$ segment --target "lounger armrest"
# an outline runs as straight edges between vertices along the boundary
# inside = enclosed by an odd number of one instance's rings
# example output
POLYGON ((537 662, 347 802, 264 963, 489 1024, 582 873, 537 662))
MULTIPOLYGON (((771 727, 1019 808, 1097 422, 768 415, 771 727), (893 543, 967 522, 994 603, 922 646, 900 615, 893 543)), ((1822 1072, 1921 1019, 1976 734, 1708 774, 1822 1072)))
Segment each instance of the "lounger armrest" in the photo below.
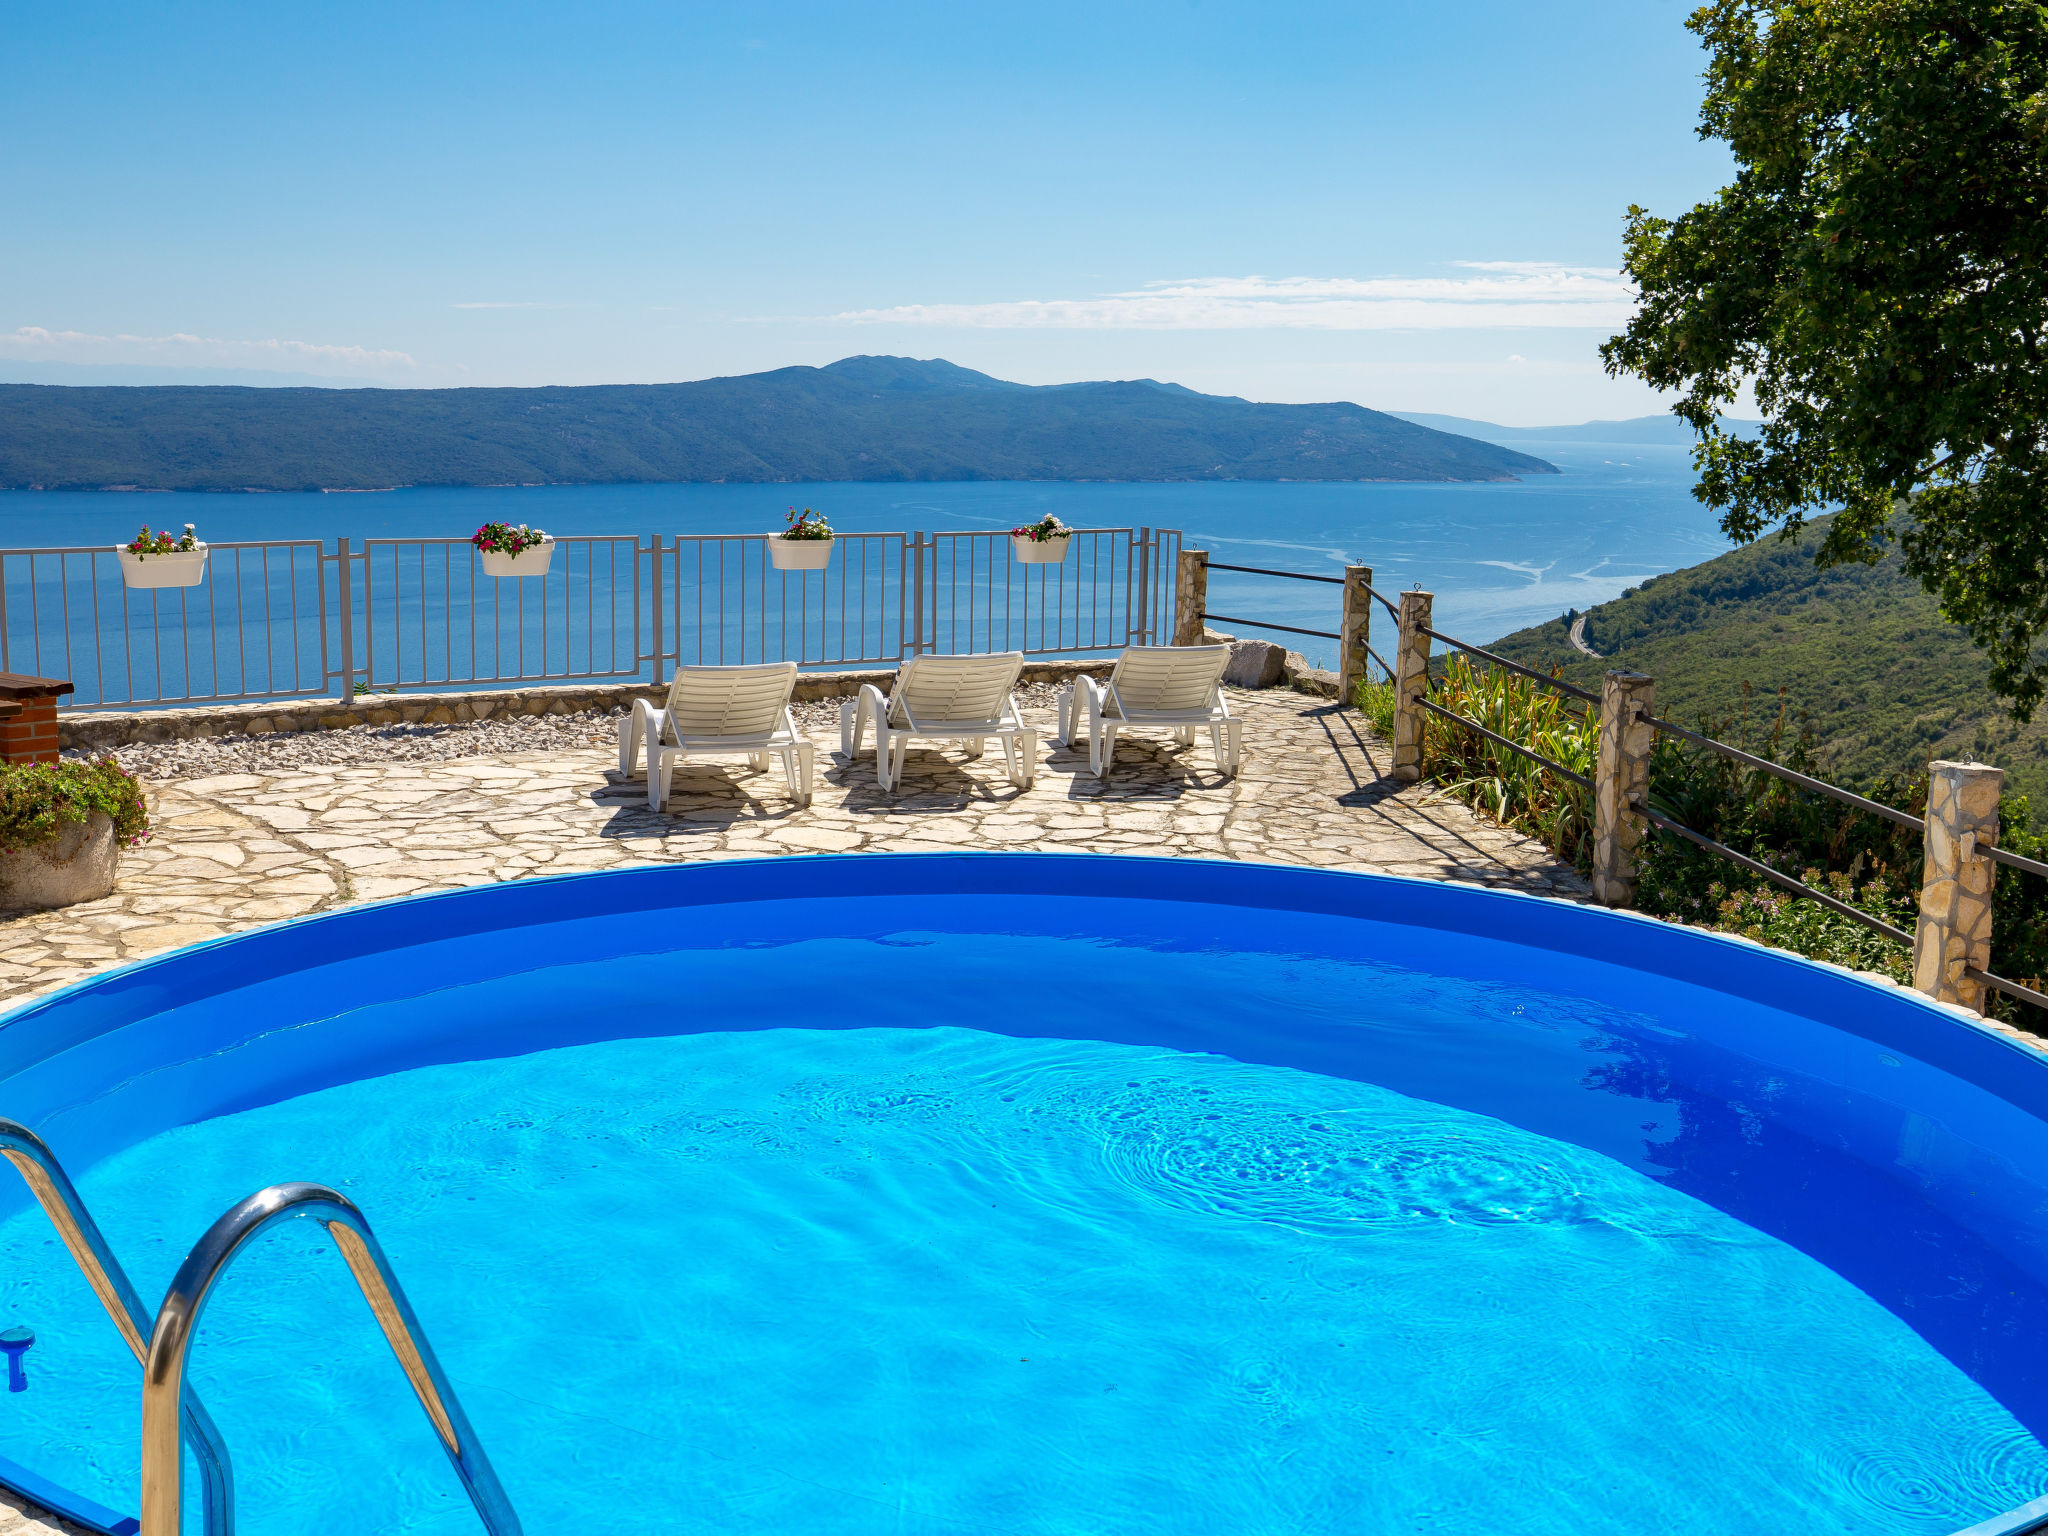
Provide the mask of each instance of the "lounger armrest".
POLYGON ((650 751, 659 746, 667 724, 667 711, 644 698, 635 698, 633 710, 637 729, 643 748, 650 751))
POLYGON ((1082 673, 1077 679, 1078 701, 1085 705, 1088 717, 1091 722, 1101 719, 1104 714, 1104 705, 1109 696, 1109 690, 1092 677, 1082 673))
POLYGON ((857 697, 852 750, 851 756, 859 754, 866 729, 872 724, 878 744, 886 741, 890 699, 875 684, 863 684, 857 697))

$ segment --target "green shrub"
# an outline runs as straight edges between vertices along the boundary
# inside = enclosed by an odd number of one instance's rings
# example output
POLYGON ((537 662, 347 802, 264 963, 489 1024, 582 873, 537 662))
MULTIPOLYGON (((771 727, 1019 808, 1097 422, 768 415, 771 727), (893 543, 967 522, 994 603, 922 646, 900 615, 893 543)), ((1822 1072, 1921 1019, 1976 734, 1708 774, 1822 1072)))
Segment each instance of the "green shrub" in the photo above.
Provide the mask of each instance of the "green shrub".
POLYGON ((117 841, 124 847, 143 841, 149 830, 147 805, 139 782, 110 758, 88 762, 66 761, 56 763, 0 764, 0 852, 41 844, 57 835, 66 826, 85 822, 95 811, 107 815, 113 822, 117 841))
MULTIPOLYGON (((1582 870, 1590 868, 1592 809, 1590 794, 1581 786, 1551 772, 1476 732, 1431 713, 1423 721, 1423 770, 1437 785, 1500 823, 1534 835, 1582 870)), ((1532 749, 1582 775, 1591 776, 1597 755, 1597 721, 1590 709, 1519 675, 1489 667, 1476 667, 1460 654, 1447 660, 1434 684, 1431 701, 1532 749)), ((1360 684, 1357 703, 1381 735, 1391 737, 1394 697, 1391 683, 1360 684)))
MULTIPOLYGON (((1800 898, 1759 881, 1755 886, 1730 890, 1717 883, 1709 888, 1715 911, 1707 926, 1848 968, 1880 973, 1903 985, 1910 985, 1912 968, 1909 949, 1814 901, 1800 898)), ((1914 896, 1881 875, 1858 882, 1850 872, 1824 872, 1816 867, 1801 872, 1803 882, 1910 933, 1916 904, 1914 896)))
POLYGON ((1393 735, 1394 691, 1391 679, 1374 682, 1362 680, 1357 685, 1355 703, 1375 730, 1384 740, 1391 741, 1393 735))

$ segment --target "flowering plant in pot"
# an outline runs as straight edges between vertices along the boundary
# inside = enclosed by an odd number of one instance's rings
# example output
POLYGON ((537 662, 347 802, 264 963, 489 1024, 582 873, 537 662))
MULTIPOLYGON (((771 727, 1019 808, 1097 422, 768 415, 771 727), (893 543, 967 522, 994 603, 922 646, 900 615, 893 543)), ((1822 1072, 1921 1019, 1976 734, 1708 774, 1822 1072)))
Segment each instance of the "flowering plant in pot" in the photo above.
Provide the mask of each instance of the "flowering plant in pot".
POLYGON ((207 546, 196 538, 193 524, 187 523, 181 537, 175 537, 167 531, 151 532, 145 524, 128 544, 117 548, 125 585, 131 588, 165 588, 193 586, 203 579, 207 558, 207 546))
POLYGON ((1036 523, 1012 529, 1010 533, 1013 559, 1022 564, 1058 563, 1064 560, 1069 547, 1072 530, 1051 513, 1036 523))
POLYGON ((113 890, 119 849, 141 843, 149 834, 148 810, 140 784, 110 757, 88 762, 0 764, 0 909, 47 909, 105 897, 113 890))
POLYGON ((806 508, 800 513, 792 506, 786 515, 786 530, 769 536, 768 543, 771 562, 777 570, 822 570, 828 565, 836 535, 823 517, 806 508))
POLYGON ((545 576, 551 562, 554 543, 552 536, 523 524, 513 525, 499 520, 479 526, 470 541, 477 551, 486 574, 495 577, 545 576))

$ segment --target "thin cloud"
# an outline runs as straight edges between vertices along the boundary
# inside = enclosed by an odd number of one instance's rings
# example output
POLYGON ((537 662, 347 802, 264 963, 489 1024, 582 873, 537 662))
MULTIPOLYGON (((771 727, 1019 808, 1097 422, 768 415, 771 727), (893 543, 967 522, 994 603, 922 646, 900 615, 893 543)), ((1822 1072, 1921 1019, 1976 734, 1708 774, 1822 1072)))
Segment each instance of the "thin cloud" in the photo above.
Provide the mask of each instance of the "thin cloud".
POLYGON ((459 310, 539 310, 560 309, 570 307, 564 304, 529 301, 472 301, 452 303, 449 307, 459 310))
POLYGON ((414 357, 402 351, 271 338, 256 340, 208 338, 186 333, 152 336, 127 334, 105 335, 30 326, 0 333, 0 354, 57 361, 108 362, 170 361, 180 365, 210 363, 262 367, 266 366, 320 364, 350 368, 388 369, 418 367, 414 357))
POLYGON ((1625 323, 1633 308, 1633 291, 1617 270, 1532 262, 1462 262, 1454 277, 1309 278, 1221 277, 1154 282, 1137 289, 1084 299, 1018 300, 978 304, 918 304, 844 312, 828 318, 842 323, 972 328, 1165 329, 1312 329, 1335 330, 1612 327, 1625 323))

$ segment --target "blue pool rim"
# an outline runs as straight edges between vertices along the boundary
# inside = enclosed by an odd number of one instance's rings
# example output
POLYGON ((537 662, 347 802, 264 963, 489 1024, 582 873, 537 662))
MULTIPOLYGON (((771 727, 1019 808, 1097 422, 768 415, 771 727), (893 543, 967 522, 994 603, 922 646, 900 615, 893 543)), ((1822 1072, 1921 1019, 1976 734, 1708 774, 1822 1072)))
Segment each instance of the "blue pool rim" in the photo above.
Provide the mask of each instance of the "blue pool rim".
MULTIPOLYGON (((2048 1122, 2048 1058, 1967 1014, 1904 989, 1731 936, 1549 897, 1458 883, 1237 861, 1075 853, 979 853, 795 855, 658 865, 534 878, 346 907, 198 942, 92 976, 0 1013, 0 1076, 192 998, 274 979, 306 967, 563 920, 762 901, 926 895, 988 896, 1051 904, 1068 897, 1165 901, 1352 918, 1517 944, 1668 978, 1807 1018, 1918 1059, 2048 1122)), ((134 1521, 0 1458, 0 1484, 87 1529, 118 1536, 137 1531, 134 1521)), ((1962 1531, 1958 1536, 2014 1536, 2048 1528, 2048 1498, 1962 1531)), ((1407 957, 1429 969, 1427 950, 1407 957)))
POLYGON ((824 897, 956 894, 1048 901, 1077 896, 1248 907, 1359 919, 1505 941, 1666 977, 1809 1018, 1882 1046, 1902 1050, 2048 1122, 2048 1058, 1966 1013, 1897 986, 1732 936, 1561 899, 1460 883, 1239 861, 1090 854, 978 853, 792 855, 660 865, 532 878, 351 906, 201 941, 95 975, 0 1013, 0 1076, 188 998, 274 979, 302 967, 576 917, 589 918, 666 908, 824 897))

